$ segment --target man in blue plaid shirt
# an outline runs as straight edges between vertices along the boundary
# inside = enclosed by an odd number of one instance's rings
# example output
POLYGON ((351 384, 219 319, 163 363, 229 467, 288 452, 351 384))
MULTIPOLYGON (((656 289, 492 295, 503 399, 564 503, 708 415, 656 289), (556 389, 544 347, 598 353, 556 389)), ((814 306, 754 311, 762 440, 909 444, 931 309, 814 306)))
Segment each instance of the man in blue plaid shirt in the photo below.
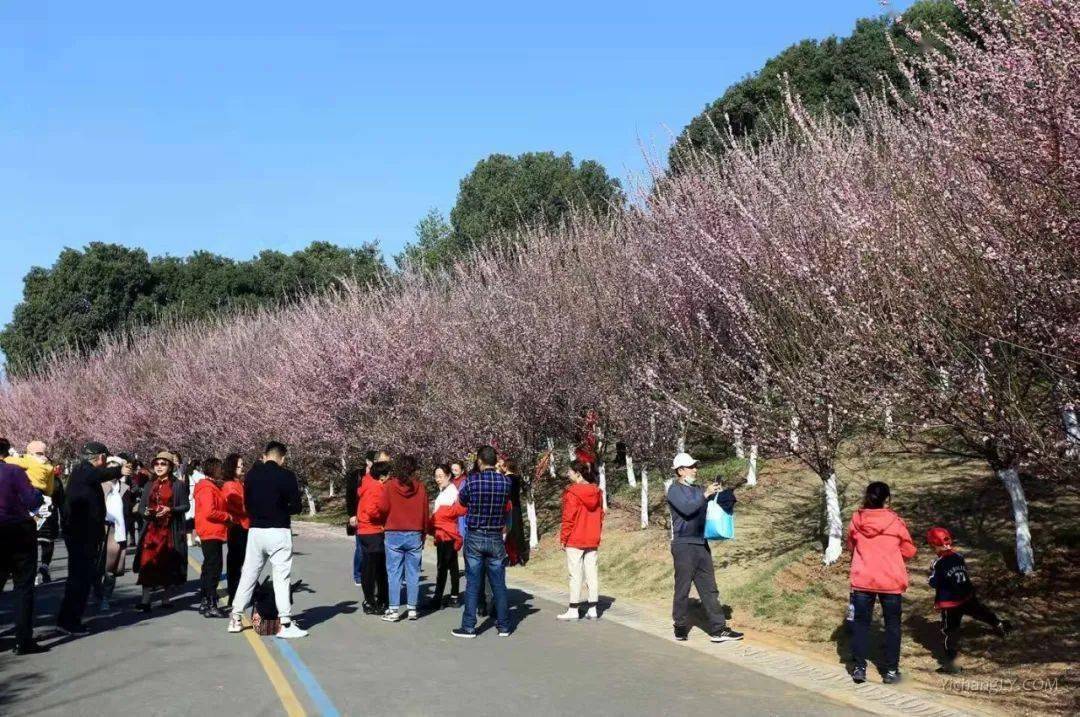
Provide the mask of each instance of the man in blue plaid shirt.
POLYGON ((510 635, 510 631, 505 574, 507 559, 503 536, 506 524, 507 505, 510 497, 511 481, 495 469, 497 454, 492 446, 484 446, 478 450, 479 472, 470 474, 459 490, 458 501, 467 508, 466 524, 468 529, 464 545, 467 581, 465 603, 461 626, 451 632, 456 637, 475 638, 476 616, 482 579, 485 571, 493 596, 498 634, 502 638, 510 635))

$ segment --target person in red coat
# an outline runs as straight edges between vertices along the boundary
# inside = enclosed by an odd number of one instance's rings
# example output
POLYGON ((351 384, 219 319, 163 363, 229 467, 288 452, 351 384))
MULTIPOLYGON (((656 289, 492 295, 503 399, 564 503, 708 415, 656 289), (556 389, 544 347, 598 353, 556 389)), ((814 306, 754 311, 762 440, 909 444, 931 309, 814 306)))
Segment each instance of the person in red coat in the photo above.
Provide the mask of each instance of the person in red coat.
POLYGON ((378 514, 384 516, 386 569, 389 589, 389 604, 382 620, 395 623, 407 614, 409 620, 418 619, 419 582, 423 545, 428 523, 428 501, 426 488, 419 478, 416 459, 409 455, 401 455, 394 461, 393 476, 386 481, 378 509, 378 514), (401 583, 404 578, 406 588, 406 613, 400 612, 401 583))
POLYGON ((222 491, 230 517, 227 539, 227 554, 226 565, 228 605, 231 606, 238 587, 245 557, 250 520, 246 510, 244 492, 244 483, 245 465, 243 457, 235 453, 228 455, 223 463, 223 478, 222 491))
POLYGON ((194 490, 195 509, 195 530, 201 542, 203 557, 200 585, 201 600, 200 613, 209 618, 227 617, 218 606, 217 586, 223 569, 223 547, 228 537, 228 531, 231 518, 223 490, 223 466, 220 459, 210 458, 205 461, 203 470, 205 478, 197 483, 194 490))
POLYGON ((866 489, 863 508, 854 514, 849 527, 847 544, 852 553, 850 580, 851 589, 852 637, 851 646, 855 665, 852 672, 853 682, 860 683, 866 680, 866 663, 869 650, 868 636, 874 603, 881 602, 885 625, 884 683, 892 684, 900 681, 898 665, 901 645, 901 612, 902 596, 909 584, 906 562, 915 556, 916 550, 905 522, 889 508, 891 498, 889 486, 882 482, 871 482, 866 489))
POLYGON ((599 488, 595 485, 589 464, 576 459, 564 472, 570 483, 563 496, 562 525, 560 539, 566 553, 570 585, 570 603, 567 611, 557 616, 561 620, 580 620, 581 591, 583 577, 587 585, 589 597, 585 618, 594 619, 599 617, 597 608, 599 596, 597 561, 597 550, 600 543, 603 523, 602 494, 599 488))
POLYGON ((433 504, 428 531, 435 539, 437 554, 437 577, 435 594, 431 602, 432 609, 459 605, 460 571, 458 561, 458 554, 464 541, 459 528, 458 520, 467 514, 467 510, 458 501, 458 490, 452 479, 451 466, 443 464, 436 468, 434 473, 435 481, 440 491, 433 504), (450 579, 450 596, 444 597, 448 575, 450 579))
POLYGON ((361 585, 364 598, 362 608, 365 614, 384 614, 388 605, 389 595, 385 555, 385 514, 380 512, 380 506, 385 488, 385 482, 391 470, 391 464, 385 455, 379 455, 373 464, 369 474, 362 477, 358 491, 356 519, 356 532, 360 539, 362 552, 361 571, 361 585))

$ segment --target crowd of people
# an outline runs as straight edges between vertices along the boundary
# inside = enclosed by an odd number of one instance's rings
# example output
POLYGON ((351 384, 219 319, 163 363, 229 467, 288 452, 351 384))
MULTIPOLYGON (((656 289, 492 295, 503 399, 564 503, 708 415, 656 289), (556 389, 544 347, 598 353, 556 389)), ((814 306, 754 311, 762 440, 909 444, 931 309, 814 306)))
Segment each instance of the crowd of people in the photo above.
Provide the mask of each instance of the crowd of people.
MULTIPOLYGON (((33 440, 19 456, 0 438, 0 488, 0 582, 13 581, 16 654, 32 654, 49 649, 36 641, 32 630, 35 586, 49 582, 54 540, 63 536, 69 567, 55 626, 70 636, 89 632, 82 619, 92 592, 100 610, 109 610, 117 578, 125 573, 129 548, 142 594, 134 609, 150 613, 156 592, 164 609, 187 581, 189 548, 197 541, 203 556, 198 592, 200 613, 208 618, 229 618, 227 631, 241 632, 265 565, 270 565, 274 635, 287 640, 308 635, 292 618, 293 515, 301 512, 301 483, 287 465, 287 447, 271 441, 249 471, 239 453, 186 466, 177 454, 163 449, 145 467, 126 454, 113 455, 101 442, 88 442, 63 481, 61 468, 50 463, 45 443, 33 440), (218 587, 223 571, 227 582, 224 611, 218 587)), ((485 445, 469 460, 436 464, 431 475, 437 492, 431 499, 416 457, 372 450, 365 457, 365 467, 346 473, 347 533, 356 537, 350 571, 363 596, 362 611, 388 622, 419 619, 421 559, 427 536, 433 537, 436 559, 435 593, 424 609, 462 608, 461 621, 451 634, 464 639, 476 638, 478 619, 491 616, 500 638, 512 634, 505 569, 529 560, 521 506, 523 479, 516 461, 485 445), (459 557, 463 552, 465 585, 462 595, 459 557)), ((854 682, 866 681, 869 627, 875 602, 880 602, 885 620, 884 683, 899 681, 902 596, 909 584, 906 564, 917 552, 905 523, 891 508, 889 486, 876 481, 867 487, 863 505, 852 517, 846 542, 852 554, 849 618, 854 682)), ((744 638, 728 625, 719 596, 707 525, 711 502, 733 507, 735 496, 717 483, 698 484, 698 461, 681 452, 672 461, 673 477, 666 485, 674 579, 672 610, 674 639, 685 642, 691 630, 690 589, 695 588, 706 617, 705 629, 713 643, 744 638)), ((559 621, 600 618, 598 560, 604 521, 604 498, 587 452, 566 466, 559 541, 565 552, 570 600, 559 621)), ((1012 627, 978 600, 964 561, 947 529, 936 527, 926 536, 937 555, 930 576, 942 622, 944 671, 955 672, 962 618, 967 615, 993 626, 1004 638, 1012 627)))

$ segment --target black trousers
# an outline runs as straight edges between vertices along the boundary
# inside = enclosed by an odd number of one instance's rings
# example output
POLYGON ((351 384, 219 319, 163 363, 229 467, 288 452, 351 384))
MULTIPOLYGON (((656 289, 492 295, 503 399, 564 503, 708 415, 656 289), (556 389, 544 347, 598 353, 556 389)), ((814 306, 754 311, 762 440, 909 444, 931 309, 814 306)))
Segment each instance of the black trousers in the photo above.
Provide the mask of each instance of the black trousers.
POLYGON ((963 617, 968 615, 975 619, 995 627, 1002 623, 997 615, 973 596, 962 605, 941 610, 941 629, 944 639, 944 649, 946 656, 949 660, 955 659, 959 652, 960 642, 960 629, 963 617))
POLYGON ((217 586, 222 573, 223 563, 223 552, 224 540, 203 540, 201 544, 203 555, 203 561, 200 578, 200 595, 205 600, 210 600, 217 605, 217 586))
POLYGON ((691 585, 695 586, 709 621, 709 633, 714 634, 722 630, 726 625, 724 613, 720 604, 711 552, 707 544, 694 544, 672 543, 671 548, 674 564, 674 594, 672 606, 672 617, 674 625, 679 628, 689 628, 689 594, 691 585))
POLYGON ((451 596, 459 596, 460 574, 458 556, 454 541, 436 541, 437 561, 437 577, 435 593, 435 599, 440 601, 443 597, 448 575, 450 579, 451 596))
POLYGON ((233 525, 229 528, 227 544, 228 549, 226 566, 228 599, 230 607, 238 587, 245 556, 248 536, 248 530, 238 525, 233 525))
POLYGON ((36 570, 36 527, 33 519, 11 524, 0 524, 0 586, 4 585, 10 575, 13 582, 15 637, 17 645, 29 644, 33 638, 34 578, 36 570))
POLYGON ((54 541, 46 539, 39 539, 40 551, 40 562, 43 567, 50 567, 54 552, 54 541))
POLYGON ((361 581, 364 601, 373 606, 382 607, 388 605, 389 593, 386 565, 384 535, 380 533, 371 535, 361 535, 362 556, 361 581))
POLYGON ((82 618, 86 608, 86 604, 95 579, 100 547, 100 543, 89 544, 80 540, 65 538, 65 544, 68 555, 68 571, 63 597, 57 617, 57 624, 66 627, 81 625, 82 618))

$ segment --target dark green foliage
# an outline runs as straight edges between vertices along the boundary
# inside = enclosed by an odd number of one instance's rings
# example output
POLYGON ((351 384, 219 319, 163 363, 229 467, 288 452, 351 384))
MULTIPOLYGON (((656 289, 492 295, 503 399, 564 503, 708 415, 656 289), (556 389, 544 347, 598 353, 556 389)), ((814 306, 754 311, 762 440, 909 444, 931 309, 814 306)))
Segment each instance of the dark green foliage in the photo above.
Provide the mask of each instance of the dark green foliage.
POLYGON ((201 250, 186 258, 168 257, 149 258, 145 251, 112 244, 92 243, 83 250, 65 249, 50 269, 35 267, 25 276, 23 299, 15 308, 13 319, 0 334, 0 346, 6 355, 8 372, 15 375, 31 372, 53 351, 74 346, 84 351, 96 347, 104 334, 133 326, 153 324, 165 318, 181 320, 203 319, 219 312, 294 300, 303 295, 333 286, 339 277, 353 277, 365 284, 380 276, 386 269, 376 246, 370 243, 358 248, 343 248, 320 241, 290 255, 266 250, 253 259, 239 262, 201 250))
MULTIPOLYGON (((824 40, 805 40, 788 48, 767 62, 761 70, 732 86, 685 127, 668 154, 672 173, 678 173, 695 151, 718 154, 726 147, 728 126, 735 139, 745 138, 756 143, 768 138, 785 115, 783 78, 787 77, 791 90, 811 112, 829 111, 844 118, 854 117, 858 111, 856 99, 860 92, 881 92, 883 77, 902 90, 906 84, 889 41, 889 36, 901 54, 920 52, 921 48, 905 33, 905 27, 921 30, 946 27, 962 34, 971 34, 963 16, 951 0, 920 0, 905 12, 901 22, 895 23, 888 17, 858 20, 852 34, 845 38, 830 37, 824 40)), ((923 42, 933 42, 928 36, 923 42)))
POLYGON ((450 214, 449 226, 437 211, 432 210, 417 226, 417 241, 396 259, 400 263, 410 261, 428 267, 443 266, 473 250, 481 248, 528 225, 556 227, 572 208, 601 217, 622 204, 623 196, 618 180, 609 177, 603 166, 590 159, 576 165, 570 154, 557 155, 551 152, 536 152, 513 156, 494 154, 479 162, 461 182, 456 203, 450 214))

